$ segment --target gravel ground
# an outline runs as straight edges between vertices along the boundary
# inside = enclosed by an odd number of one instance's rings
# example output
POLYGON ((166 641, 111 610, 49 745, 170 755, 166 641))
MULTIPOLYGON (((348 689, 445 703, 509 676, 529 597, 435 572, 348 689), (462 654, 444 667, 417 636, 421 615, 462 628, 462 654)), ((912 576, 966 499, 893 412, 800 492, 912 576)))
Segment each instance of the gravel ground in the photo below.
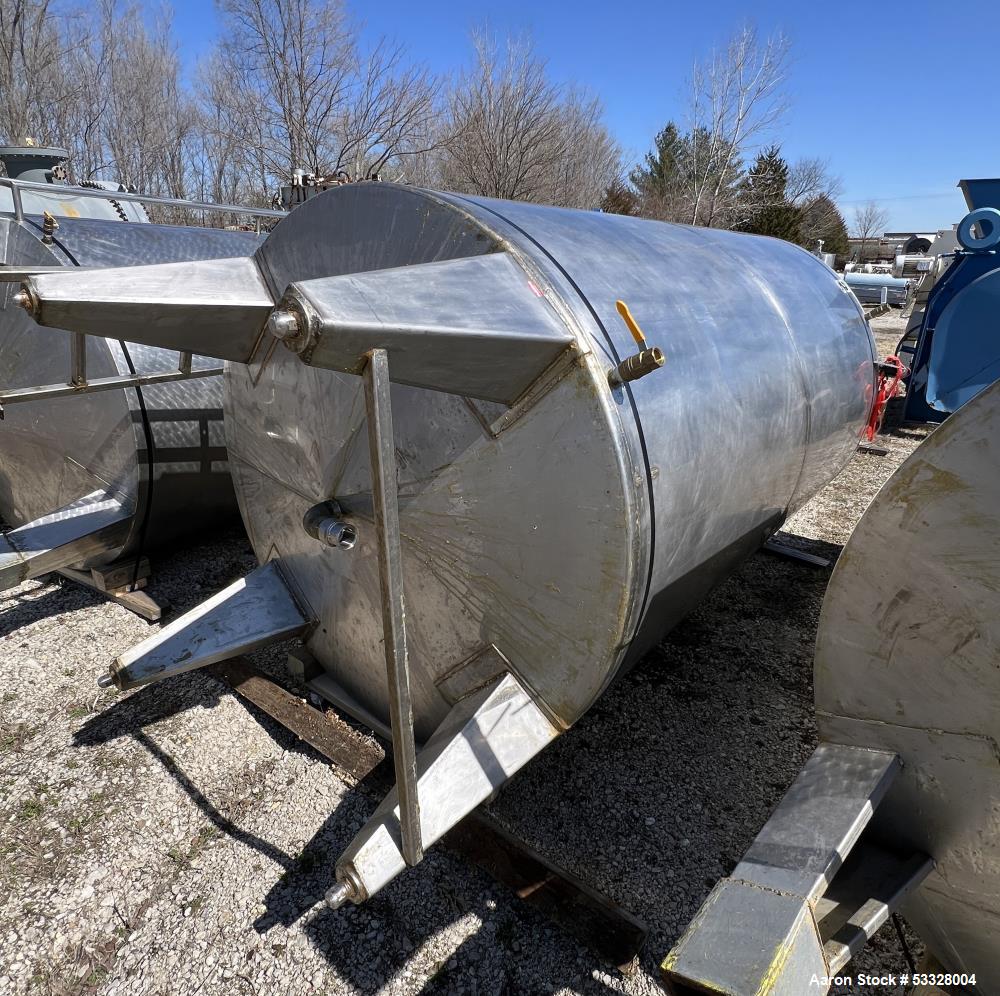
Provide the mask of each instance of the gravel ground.
MULTIPOLYGON (((0 596, 0 994, 90 994, 414 994, 656 993, 657 965, 720 877, 731 870, 813 748, 811 661, 816 622, 829 572, 758 554, 607 694, 581 723, 524 770, 493 805, 493 813, 523 838, 648 922, 651 934, 637 971, 626 978, 470 866, 440 849, 366 905, 330 913, 319 905, 337 857, 373 807, 315 754, 204 674, 192 673, 123 696, 95 688, 110 658, 150 633, 145 622, 80 587, 33 581, 0 596)), ((858 454, 840 477, 785 525, 786 541, 834 557, 874 492, 926 433, 898 430, 879 439, 891 451, 885 458, 858 454)), ((153 593, 182 612, 251 568, 254 562, 243 534, 236 531, 157 562, 153 593)), ((857 965, 857 970, 903 971, 907 966, 896 938, 886 931, 857 965)), ((903 326, 896 312, 876 321, 881 352, 892 352, 903 326)), ((282 647, 253 656, 256 664, 287 682, 282 647)))

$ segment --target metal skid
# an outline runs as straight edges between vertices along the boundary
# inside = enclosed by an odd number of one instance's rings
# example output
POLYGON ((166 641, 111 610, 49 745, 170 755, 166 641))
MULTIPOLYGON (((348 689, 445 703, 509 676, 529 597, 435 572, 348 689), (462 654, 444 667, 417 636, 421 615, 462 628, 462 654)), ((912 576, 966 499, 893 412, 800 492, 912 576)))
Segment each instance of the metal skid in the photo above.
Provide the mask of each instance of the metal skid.
POLYGON ((829 991, 829 981, 859 952, 910 891, 919 885, 931 870, 934 862, 921 853, 899 856, 865 839, 861 835, 901 768, 895 754, 854 747, 825 744, 818 747, 731 876, 719 882, 688 929, 663 963, 665 983, 672 996, 709 992, 740 996, 796 996, 829 991))

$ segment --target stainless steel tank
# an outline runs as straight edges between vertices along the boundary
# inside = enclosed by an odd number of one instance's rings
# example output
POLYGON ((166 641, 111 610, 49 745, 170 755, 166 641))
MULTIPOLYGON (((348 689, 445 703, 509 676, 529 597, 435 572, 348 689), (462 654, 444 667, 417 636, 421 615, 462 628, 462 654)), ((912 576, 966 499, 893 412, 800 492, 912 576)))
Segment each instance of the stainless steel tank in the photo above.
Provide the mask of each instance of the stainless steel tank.
MULTIPOLYGON (((0 587, 7 587, 38 573, 62 567, 97 568, 142 549, 155 549, 195 529, 209 527, 236 510, 224 443, 221 377, 212 377, 4 404, 0 433, 0 516, 8 526, 20 527, 0 541, 0 587), (59 515, 56 540, 49 517, 59 515), (90 513, 91 505, 105 510, 95 519, 90 513), (92 535, 95 522, 102 531, 98 540, 92 535), (150 454, 147 433, 154 443, 150 454)), ((79 188, 52 181, 51 191, 0 185, 0 199, 9 201, 10 214, 0 216, 0 265, 17 271, 42 267, 102 267, 243 255, 254 250, 261 238, 251 233, 143 224, 144 214, 136 202, 119 203, 83 195, 79 188), (43 217, 29 212, 46 210, 56 221, 48 235, 43 217), (15 212, 14 195, 22 200, 15 212)), ((14 395, 27 388, 64 383, 71 366, 71 340, 61 332, 39 328, 11 301, 17 284, 0 283, 0 397, 14 395)), ((176 353, 108 338, 89 338, 86 359, 87 379, 161 373, 177 368, 176 353)), ((46 163, 49 176, 59 150, 4 150, 0 150, 9 172, 19 163, 32 181, 46 163)), ((212 365, 199 357, 194 370, 212 365)))
POLYGON ((932 957, 920 969, 939 979, 918 992, 995 994, 1000 991, 1000 690, 997 667, 1000 648, 1000 380, 969 400, 917 447, 874 497, 840 555, 824 600, 817 636, 814 676, 817 727, 821 743, 731 875, 719 882, 663 965, 671 996, 718 991, 738 995, 826 993, 895 910, 903 912, 932 957))
POLYGON ((909 302, 913 292, 913 281, 880 273, 867 273, 849 272, 844 274, 844 280, 861 303, 880 303, 884 298, 887 303, 905 307, 909 302))
MULTIPOLYGON (((231 360, 226 375, 227 442, 241 510, 263 568, 116 661, 109 679, 126 688, 299 632, 319 665, 312 687, 378 728, 399 732, 409 707, 416 740, 425 742, 410 787, 419 794, 420 839, 429 844, 590 706, 624 665, 634 661, 843 467, 855 449, 873 398, 874 356, 871 334, 855 299, 819 259, 784 241, 607 215, 464 197, 369 183, 330 191, 281 222, 250 261, 146 269, 125 296, 112 275, 99 287, 44 274, 28 282, 21 300, 41 322, 92 332, 126 322, 142 300, 164 318, 138 331, 147 342, 183 349, 200 340, 204 352, 231 360), (627 361, 638 345, 615 302, 621 301, 666 363, 631 381, 627 361), (404 621, 392 570, 405 595, 404 683, 386 658, 404 621), (384 488, 398 487, 398 541, 395 546, 384 488), (379 451, 390 403, 394 447, 379 451), (385 370, 395 383, 380 399, 385 370)), ((392 794, 339 864, 334 903, 366 898, 402 869, 406 823, 392 794)))

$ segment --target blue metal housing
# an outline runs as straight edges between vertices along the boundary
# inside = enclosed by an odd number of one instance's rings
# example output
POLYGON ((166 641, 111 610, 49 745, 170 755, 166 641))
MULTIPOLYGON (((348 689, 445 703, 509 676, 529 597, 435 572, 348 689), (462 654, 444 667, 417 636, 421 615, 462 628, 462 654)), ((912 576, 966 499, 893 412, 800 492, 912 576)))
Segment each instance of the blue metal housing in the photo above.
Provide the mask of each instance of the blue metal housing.
POLYGON ((967 248, 958 251, 949 267, 930 292, 915 346, 899 348, 911 370, 908 378, 904 420, 938 423, 1000 377, 1000 339, 996 332, 997 316, 1000 312, 1000 225, 992 224, 1000 204, 1000 179, 961 180, 960 185, 971 212, 959 227, 959 238, 967 248))

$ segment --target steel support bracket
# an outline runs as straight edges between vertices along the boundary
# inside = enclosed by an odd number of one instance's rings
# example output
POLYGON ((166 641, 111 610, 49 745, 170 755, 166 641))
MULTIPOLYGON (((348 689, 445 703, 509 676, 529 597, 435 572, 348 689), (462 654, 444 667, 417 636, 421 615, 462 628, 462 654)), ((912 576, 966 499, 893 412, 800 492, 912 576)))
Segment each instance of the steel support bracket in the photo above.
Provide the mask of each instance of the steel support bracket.
POLYGON ((388 352, 382 348, 370 351, 362 374, 365 392, 375 529, 377 539, 383 620, 383 640, 387 671, 393 751, 400 814, 401 851, 408 866, 419 863, 423 856, 417 783, 417 766, 406 636, 395 452, 391 407, 388 352))
POLYGON ((860 951, 908 893, 923 881, 933 865, 923 854, 900 856, 859 838, 901 768, 896 754, 848 746, 822 744, 813 754, 731 876, 718 883, 693 921, 662 965, 665 985, 671 996, 688 996, 706 992, 739 996, 800 996, 804 993, 826 994, 832 976, 860 951))

